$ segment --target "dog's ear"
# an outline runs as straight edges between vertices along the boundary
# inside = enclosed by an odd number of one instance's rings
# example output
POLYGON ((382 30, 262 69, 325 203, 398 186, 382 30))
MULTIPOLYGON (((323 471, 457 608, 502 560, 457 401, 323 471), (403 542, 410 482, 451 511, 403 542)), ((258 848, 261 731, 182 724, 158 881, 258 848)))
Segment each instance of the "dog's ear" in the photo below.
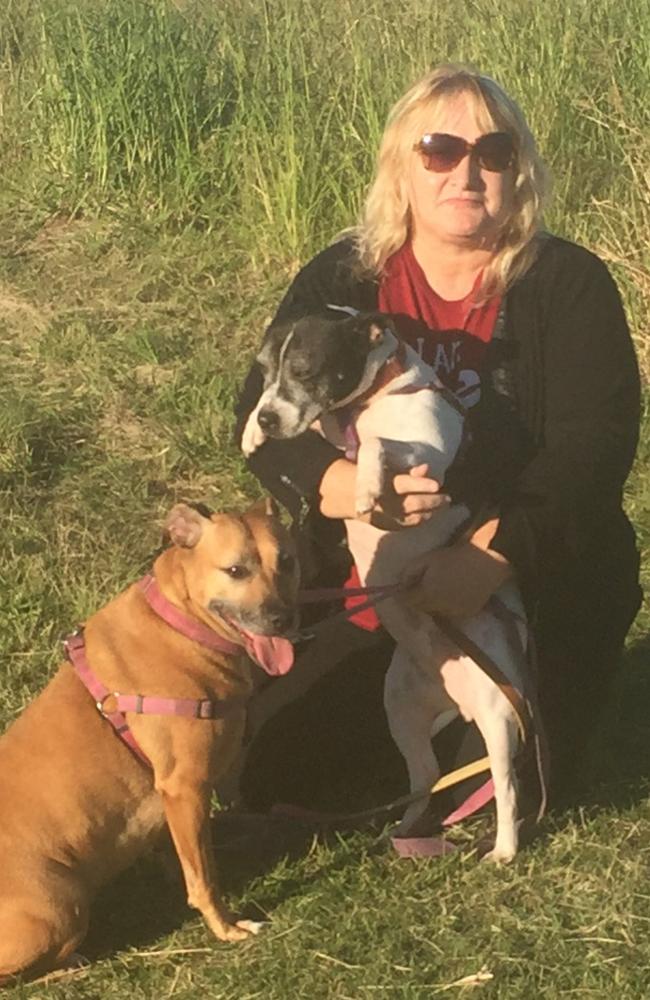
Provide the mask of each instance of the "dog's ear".
POLYGON ((174 506, 167 518, 164 531, 169 537, 172 543, 184 548, 192 548, 197 544, 202 534, 206 518, 197 510, 184 503, 180 503, 174 506))
POLYGON ((271 323, 265 331, 260 349, 255 359, 259 367, 264 371, 273 368, 276 355, 277 355, 281 346, 291 330, 291 325, 278 323, 276 324, 271 323))
POLYGON ((369 341, 372 348, 380 346, 384 339, 387 332, 396 335, 395 325, 391 317, 386 315, 375 315, 370 318, 367 329, 369 341))
POLYGON ((248 513, 276 517, 280 517, 280 510, 278 504, 272 496, 268 495, 267 496, 254 503, 249 510, 248 513))
POLYGON ((369 341, 372 347, 378 347, 382 342, 384 338, 384 331, 381 325, 374 321, 370 325, 368 330, 369 336, 369 341))

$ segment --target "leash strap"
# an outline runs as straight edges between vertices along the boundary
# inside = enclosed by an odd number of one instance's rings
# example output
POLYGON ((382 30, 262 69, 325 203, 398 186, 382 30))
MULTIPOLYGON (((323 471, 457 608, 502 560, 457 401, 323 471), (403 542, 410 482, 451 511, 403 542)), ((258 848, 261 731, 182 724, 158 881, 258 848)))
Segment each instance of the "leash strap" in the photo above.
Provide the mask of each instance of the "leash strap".
POLYGON ((515 712, 522 742, 526 741, 532 725, 531 715, 526 700, 516 689, 496 663, 490 656, 449 619, 442 615, 432 612, 431 617, 440 630, 464 653, 474 661, 502 692, 508 700, 515 712))
MULTIPOLYGON (((277 803, 271 808, 272 813, 290 816, 297 819, 326 824, 341 822, 357 822, 372 819, 382 814, 407 805, 453 786, 475 775, 489 771, 489 758, 485 756, 442 776, 431 789, 406 794, 385 804, 352 813, 326 813, 287 803, 277 803)), ((447 824, 451 822, 448 816, 442 823, 447 824)), ((476 804, 472 811, 476 811, 481 806, 476 804)), ((468 811, 465 815, 471 815, 468 811)))
MULTIPOLYGON (((382 806, 350 814, 334 814, 322 813, 297 806, 277 803, 272 809, 272 814, 284 816, 305 822, 327 825, 338 822, 353 823, 374 818, 382 814, 453 786, 471 777, 489 770, 489 757, 484 757, 442 776, 430 790, 408 794, 382 806)), ((440 857, 457 851, 458 847, 443 836, 421 837, 391 837, 392 847, 400 857, 440 857)), ((442 820, 442 826, 446 828, 479 811, 494 797, 493 779, 489 778, 455 810, 442 820)))
POLYGON ((312 640, 323 630, 330 627, 332 623, 349 619, 366 610, 375 606, 392 595, 410 587, 415 583, 410 579, 407 583, 399 582, 394 584, 378 585, 373 587, 345 588, 322 588, 311 591, 303 591, 300 597, 300 603, 304 604, 338 600, 345 600, 350 597, 360 596, 368 599, 350 608, 345 608, 317 622, 305 629, 301 628, 294 637, 294 641, 312 640))

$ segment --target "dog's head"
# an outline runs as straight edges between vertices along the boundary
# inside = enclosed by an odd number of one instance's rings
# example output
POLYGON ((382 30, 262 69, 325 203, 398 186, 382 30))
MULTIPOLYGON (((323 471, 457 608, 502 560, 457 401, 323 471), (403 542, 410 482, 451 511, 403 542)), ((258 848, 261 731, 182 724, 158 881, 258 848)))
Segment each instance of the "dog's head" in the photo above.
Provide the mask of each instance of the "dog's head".
POLYGON ((397 340, 391 319, 377 314, 360 314, 343 320, 314 316, 303 318, 288 326, 273 326, 268 330, 257 361, 264 375, 264 389, 253 416, 265 436, 280 438, 294 437, 305 430, 324 413, 350 403, 370 387, 383 363, 395 352, 397 340))
POLYGON ((211 618, 232 624, 244 631, 260 635, 280 636, 292 633, 298 625, 297 597, 299 580, 299 570, 294 543, 272 508, 271 502, 267 501, 242 515, 220 514, 207 514, 185 504, 177 504, 169 514, 165 527, 170 540, 182 551, 181 562, 186 590, 192 605, 207 622, 211 618))

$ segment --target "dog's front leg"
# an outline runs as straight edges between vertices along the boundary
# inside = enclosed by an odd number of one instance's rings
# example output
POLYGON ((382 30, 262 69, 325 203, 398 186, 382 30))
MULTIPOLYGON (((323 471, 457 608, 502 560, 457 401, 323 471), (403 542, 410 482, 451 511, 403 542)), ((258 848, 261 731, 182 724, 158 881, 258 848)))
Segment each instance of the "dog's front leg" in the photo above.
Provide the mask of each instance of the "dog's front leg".
POLYGON ((381 439, 377 437, 368 437, 363 440, 358 448, 357 463, 355 501, 355 512, 357 516, 369 513, 383 494, 384 490, 386 473, 384 447, 381 439))
POLYGON ((209 809, 211 786, 208 782, 197 784, 196 776, 175 768, 171 775, 156 785, 162 797, 166 819, 181 865, 186 885, 188 904, 200 911, 208 926, 218 939, 230 941, 241 940, 258 931, 259 925, 251 921, 236 920, 219 899, 209 819, 209 809))
POLYGON ((243 453, 246 457, 250 457, 266 440, 266 434, 262 429, 258 421, 258 414, 261 408, 261 397, 256 406, 249 416, 244 428, 241 441, 241 448, 243 453))

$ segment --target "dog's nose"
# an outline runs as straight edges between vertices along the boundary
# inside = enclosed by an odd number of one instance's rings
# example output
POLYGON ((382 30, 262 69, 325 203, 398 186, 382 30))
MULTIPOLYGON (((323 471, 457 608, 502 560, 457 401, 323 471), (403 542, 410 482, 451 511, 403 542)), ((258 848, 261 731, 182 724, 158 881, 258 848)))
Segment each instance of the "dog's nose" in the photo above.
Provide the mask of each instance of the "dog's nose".
POLYGON ((287 606, 276 606, 267 608, 265 616, 266 621, 271 634, 278 635, 282 634, 293 628, 295 611, 287 606))
POLYGON ((273 410, 268 408, 264 408, 259 411, 257 418, 259 425, 264 431, 271 432, 278 429, 279 424, 279 419, 278 414, 273 410))

